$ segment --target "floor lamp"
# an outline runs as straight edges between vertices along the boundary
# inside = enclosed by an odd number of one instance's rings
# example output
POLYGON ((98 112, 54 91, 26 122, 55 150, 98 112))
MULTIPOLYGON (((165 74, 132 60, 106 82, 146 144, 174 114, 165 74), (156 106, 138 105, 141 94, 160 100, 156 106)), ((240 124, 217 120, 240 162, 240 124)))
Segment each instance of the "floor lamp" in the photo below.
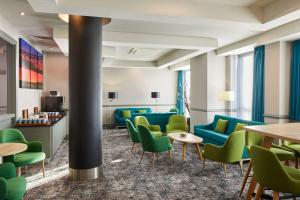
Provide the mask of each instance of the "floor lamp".
POLYGON ((151 92, 151 98, 156 100, 156 113, 157 111, 157 106, 158 100, 160 97, 160 92, 151 92))
POLYGON ((231 102, 234 101, 235 93, 232 91, 222 91, 220 92, 219 93, 219 100, 224 101, 225 101, 225 113, 226 115, 230 115, 231 109, 231 102))
POLYGON ((110 102, 110 116, 109 114, 110 118, 110 127, 111 129, 113 125, 112 124, 112 118, 111 120, 112 116, 111 117, 112 111, 111 113, 112 101, 113 103, 114 99, 117 99, 118 95, 118 93, 116 92, 108 92, 108 98, 110 102))

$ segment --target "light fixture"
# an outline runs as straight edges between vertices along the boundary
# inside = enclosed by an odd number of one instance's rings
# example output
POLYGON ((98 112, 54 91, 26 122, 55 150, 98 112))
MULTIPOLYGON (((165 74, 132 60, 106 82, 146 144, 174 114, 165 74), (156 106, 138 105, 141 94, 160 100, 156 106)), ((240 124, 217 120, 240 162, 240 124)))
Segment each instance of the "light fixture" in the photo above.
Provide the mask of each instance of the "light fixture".
POLYGON ((234 91, 223 91, 219 92, 219 100, 226 101, 234 101, 235 97, 234 99, 234 91))
MULTIPOLYGON (((67 23, 69 23, 69 14, 58 14, 58 17, 63 21, 67 23)), ((108 18, 102 17, 101 20, 102 25, 105 25, 110 23, 111 22, 111 18, 108 18)))
POLYGON ((20 13, 21 16, 24 16, 25 14, 22 10, 20 13))

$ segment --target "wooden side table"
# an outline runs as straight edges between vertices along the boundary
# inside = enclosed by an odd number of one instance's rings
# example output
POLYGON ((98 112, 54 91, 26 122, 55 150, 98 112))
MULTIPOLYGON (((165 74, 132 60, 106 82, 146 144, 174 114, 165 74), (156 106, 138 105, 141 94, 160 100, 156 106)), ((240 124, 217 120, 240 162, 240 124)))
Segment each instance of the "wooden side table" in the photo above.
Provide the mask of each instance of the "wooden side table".
POLYGON ((168 136, 170 138, 172 145, 174 140, 177 141, 182 142, 182 159, 185 160, 186 158, 186 148, 187 144, 195 144, 197 152, 198 152, 199 158, 200 160, 204 159, 202 157, 200 146, 200 144, 203 140, 202 138, 194 135, 190 133, 182 132, 175 132, 173 133, 169 133, 168 136), (183 134, 185 134, 185 136, 180 136, 183 134))

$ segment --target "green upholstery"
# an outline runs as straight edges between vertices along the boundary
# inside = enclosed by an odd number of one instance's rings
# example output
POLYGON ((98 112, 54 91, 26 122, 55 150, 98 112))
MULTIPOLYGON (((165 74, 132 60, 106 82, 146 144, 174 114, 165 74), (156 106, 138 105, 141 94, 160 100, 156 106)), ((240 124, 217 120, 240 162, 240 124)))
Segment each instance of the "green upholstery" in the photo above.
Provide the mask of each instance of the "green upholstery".
POLYGON ((283 144, 283 146, 295 152, 296 156, 299 157, 300 157, 300 144, 291 142, 289 141, 284 141, 283 144))
POLYGON ((270 188, 274 191, 295 194, 300 194, 300 171, 294 168, 286 166, 283 166, 277 156, 271 151, 267 149, 254 145, 251 148, 252 159, 253 169, 253 175, 255 179, 261 186, 270 188))
POLYGON ((140 140, 138 132, 134 126, 131 122, 130 120, 126 119, 126 123, 128 132, 133 143, 140 143, 140 140))
POLYGON ((126 119, 129 118, 131 118, 131 111, 129 110, 123 110, 122 113, 122 117, 126 119))
POLYGON ((25 193, 26 189, 26 182, 25 178, 20 176, 16 178, 16 169, 13 163, 6 162, 8 163, 1 164, 0 167, 0 200, 18 200, 22 199, 25 193))
POLYGON ((171 112, 176 112, 174 113, 179 114, 179 112, 178 108, 174 107, 175 108, 172 108, 168 111, 171 112))
MULTIPOLYGON (((293 160, 295 159, 295 155, 294 152, 288 150, 288 149, 275 144, 274 143, 270 149, 273 153, 275 153, 279 160, 283 161, 286 160, 293 160)), ((247 131, 246 134, 245 138, 246 142, 246 147, 249 155, 251 155, 251 151, 250 150, 251 146, 255 145, 259 146, 261 145, 263 140, 263 136, 260 134, 253 132, 251 132, 247 131)))
POLYGON ((228 138, 223 146, 218 146, 211 144, 205 144, 204 149, 204 158, 219 162, 226 163, 232 163, 240 161, 242 159, 243 151, 245 144, 245 131, 238 131, 233 133, 228 137, 228 138))
MULTIPOLYGON (((131 112, 131 117, 130 119, 133 123, 134 116, 135 118, 134 114, 141 114, 137 111, 142 110, 146 110, 147 112, 145 113, 152 113, 152 112, 151 108, 147 108, 139 107, 140 108, 134 107, 127 108, 129 107, 125 108, 116 108, 114 114, 114 122, 116 126, 121 127, 126 126, 126 118, 123 118, 122 113, 123 110, 130 110, 131 112)), ((144 112, 143 114, 145 114, 144 112)))
POLYGON ((181 131, 185 132, 188 132, 188 127, 186 117, 182 115, 172 115, 169 119, 169 125, 168 123, 166 127, 167 133, 176 132, 180 132, 178 131, 183 132, 181 131))
POLYGON ((139 124, 140 125, 147 127, 155 137, 161 137, 162 135, 162 133, 159 125, 150 125, 146 117, 142 116, 136 116, 134 119, 135 128, 136 126, 137 128, 139 124))
POLYGON ((140 109, 142 110, 137 110, 137 113, 148 113, 146 109, 140 109))
POLYGON ((14 163, 16 167, 24 167, 22 166, 33 164, 44 160, 45 158, 45 154, 43 151, 42 145, 41 143, 36 141, 32 142, 28 142, 20 131, 16 129, 9 128, 1 131, 0 132, 0 143, 13 143, 11 142, 23 143, 27 145, 28 149, 24 152, 15 155, 7 156, 3 158, 4 162, 10 162, 14 163))
POLYGON ((168 151, 172 150, 172 146, 169 142, 169 140, 168 136, 164 136, 157 138, 156 138, 153 136, 148 128, 142 125, 138 125, 137 127, 139 134, 142 147, 144 151, 149 152, 155 153, 168 151))
POLYGON ((242 128, 245 126, 247 126, 247 124, 239 123, 237 123, 235 127, 234 132, 236 131, 240 131, 244 129, 242 128))
POLYGON ((221 133, 225 133, 227 127, 228 121, 228 120, 219 119, 214 130, 215 131, 221 133))

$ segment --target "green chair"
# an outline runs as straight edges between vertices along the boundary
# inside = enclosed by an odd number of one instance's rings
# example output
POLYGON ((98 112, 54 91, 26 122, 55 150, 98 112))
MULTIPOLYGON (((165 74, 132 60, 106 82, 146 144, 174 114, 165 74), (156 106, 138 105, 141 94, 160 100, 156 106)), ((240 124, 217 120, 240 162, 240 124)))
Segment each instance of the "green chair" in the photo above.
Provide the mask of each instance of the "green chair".
POLYGON ((225 177, 227 177, 227 173, 226 164, 238 162, 240 162, 240 166, 242 171, 242 157, 245 144, 245 131, 236 131, 230 135, 226 141, 223 146, 218 146, 211 144, 205 144, 204 149, 204 155, 203 170, 205 166, 205 159, 209 159, 215 161, 220 162, 224 165, 224 169, 225 177))
POLYGON ((169 138, 167 136, 163 136, 158 138, 156 138, 152 135, 150 131, 147 127, 140 125, 139 124, 137 128, 138 130, 143 151, 140 161, 140 164, 142 160, 144 155, 144 152, 151 152, 153 155, 153 159, 152 163, 154 167, 155 159, 155 154, 158 153, 167 151, 169 152, 170 164, 172 164, 172 158, 171 154, 172 146, 169 142, 169 138))
POLYGON ((41 142, 36 141, 28 142, 20 131, 16 129, 9 128, 1 131, 0 132, 0 143, 13 143, 13 142, 26 144, 28 147, 26 151, 18 154, 4 157, 3 160, 5 162, 11 162, 15 164, 15 165, 18 169, 18 175, 21 175, 21 167, 22 167, 40 162, 42 163, 42 169, 44 178, 45 176, 45 165, 44 167, 45 154, 43 150, 41 142))
POLYGON ((130 136, 131 140, 133 143, 132 148, 132 152, 134 148, 134 146, 135 144, 140 143, 140 140, 138 132, 134 126, 131 122, 130 120, 126 119, 126 124, 128 133, 130 136))
MULTIPOLYGON (((270 149, 278 158, 279 160, 283 161, 294 160, 296 159, 295 155, 292 151, 288 149, 275 144, 274 143, 270 149)), ((254 145, 260 146, 262 143, 264 136, 263 136, 260 134, 253 132, 251 132, 247 131, 245 136, 246 148, 248 153, 252 158, 250 148, 254 145)), ((240 198, 242 194, 246 184, 250 173, 252 168, 252 162, 250 162, 247 170, 243 180, 240 192, 240 198)))
POLYGON ((6 162, 8 163, 1 164, 0 167, 0 200, 18 200, 22 199, 26 191, 26 180, 25 178, 20 176, 16 177, 16 169, 13 163, 12 163, 6 162))
POLYGON ((279 199, 279 192, 288 193, 295 195, 296 194, 300 194, 300 171, 294 167, 283 166, 277 156, 271 151, 267 149, 263 148, 259 146, 253 145, 251 149, 253 168, 253 175, 255 180, 259 183, 259 187, 256 195, 256 199, 261 196, 263 192, 265 187, 273 190, 273 199, 279 199))
POLYGON ((186 117, 182 115, 173 115, 169 118, 169 122, 166 126, 167 133, 178 132, 188 132, 188 127, 186 117))
POLYGON ((179 112, 178 108, 174 107, 176 108, 172 108, 168 111, 171 112, 176 112, 176 114, 179 114, 179 112))
POLYGON ((134 118, 134 122, 136 129, 138 125, 142 125, 148 128, 153 135, 157 138, 162 136, 163 135, 161 131, 161 129, 159 125, 150 125, 146 117, 142 116, 137 116, 134 118))
POLYGON ((293 151, 294 153, 295 151, 296 158, 295 162, 295 166, 297 169, 299 165, 300 149, 300 144, 291 142, 289 141, 284 141, 283 143, 283 147, 285 147, 293 151))

